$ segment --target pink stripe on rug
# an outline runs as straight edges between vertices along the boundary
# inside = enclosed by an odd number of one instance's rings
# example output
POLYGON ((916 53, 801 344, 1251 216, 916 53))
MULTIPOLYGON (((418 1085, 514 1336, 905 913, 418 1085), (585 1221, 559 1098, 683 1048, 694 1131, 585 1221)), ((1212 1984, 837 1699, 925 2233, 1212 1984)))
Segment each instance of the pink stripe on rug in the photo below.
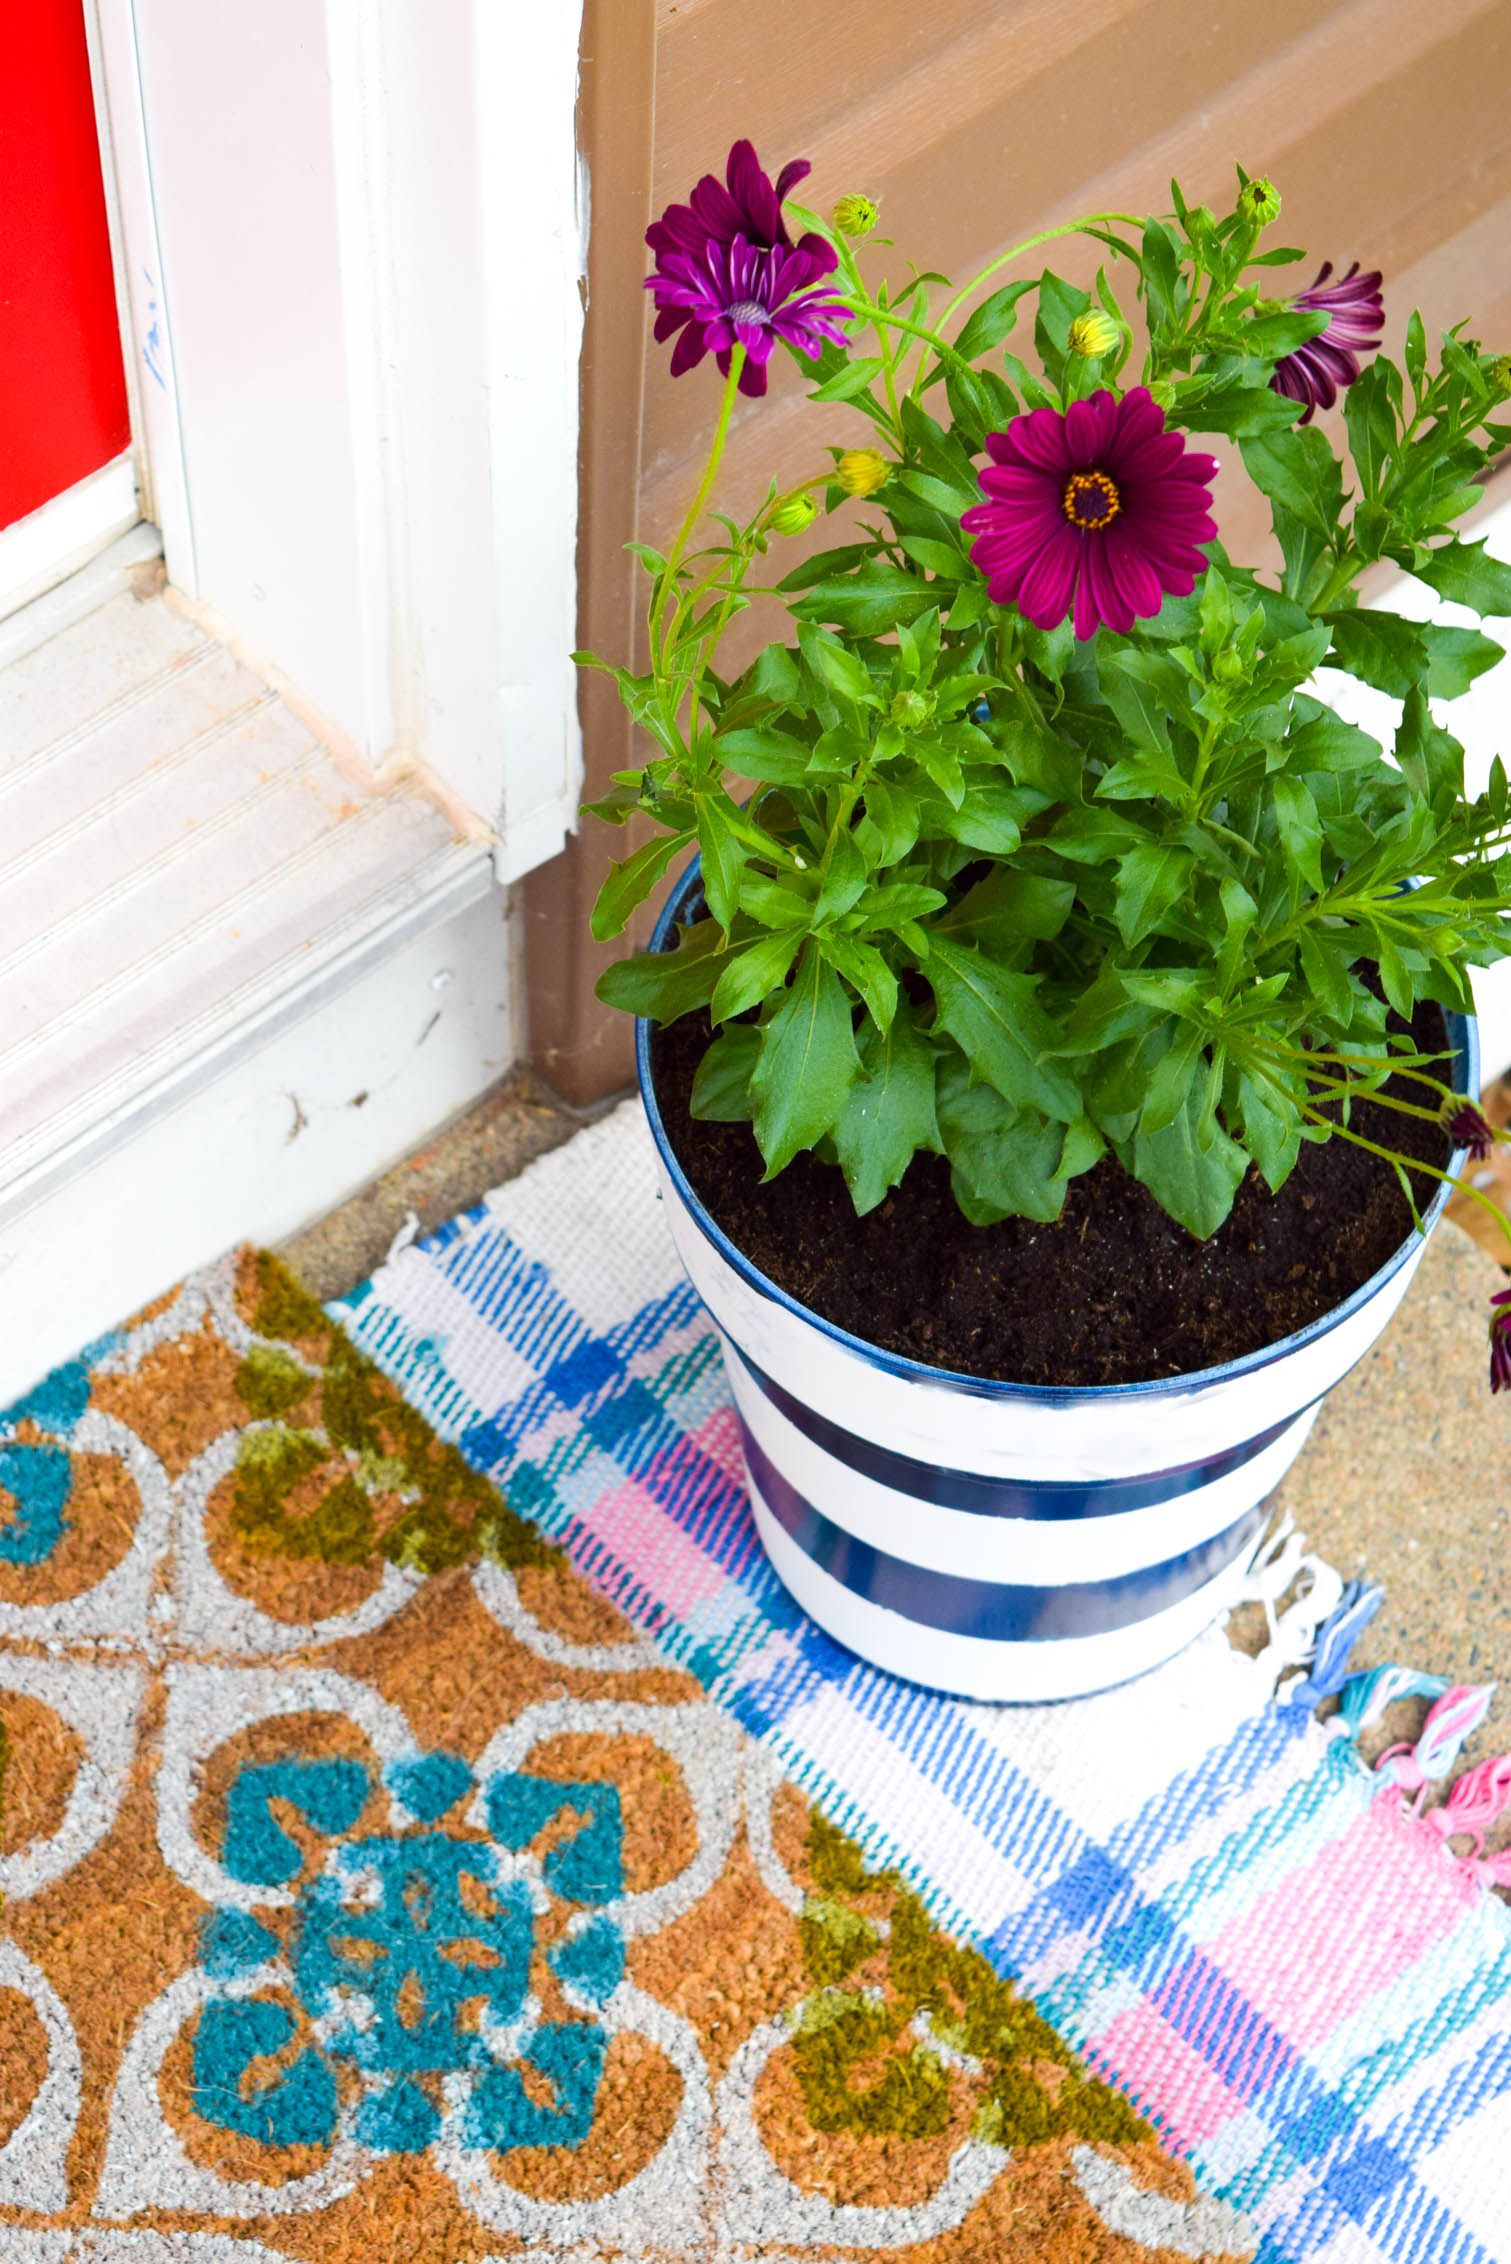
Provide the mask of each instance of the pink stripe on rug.
POLYGON ((1403 1810, 1398 1792, 1391 1786, 1336 1840, 1326 1846, 1305 1866, 1287 1875, 1215 1938, 1208 1954, 1255 2009, 1302 2049, 1321 2041, 1373 1996, 1418 1964, 1474 1907, 1481 1890, 1467 1870, 1451 1862, 1438 1836, 1403 1810))
POLYGON ((1246 2109, 1246 2102, 1217 2078, 1197 2051, 1171 2029, 1153 2004, 1146 2000, 1121 2015, 1093 2043, 1095 2059, 1130 2086, 1143 2107, 1156 2109, 1162 2134, 1177 2149, 1189 2150, 1209 2139, 1246 2109))
MULTIPOLYGON (((686 1485, 688 1469, 700 1460, 731 1487, 738 1486, 743 1511, 743 1477, 737 1424, 729 1408, 720 1408, 701 1427, 655 1457, 637 1479, 626 1480, 597 1499, 581 1516, 582 1525, 627 1563, 634 1565, 641 1581, 673 1615, 684 1615, 719 1595, 730 1580, 738 1579, 747 1559, 760 1547, 752 1525, 745 1545, 734 1548, 726 1564, 716 1563, 708 1549, 709 1533, 695 1539, 666 1507, 686 1485)), ((713 1528, 726 1523, 733 1500, 714 1510, 713 1528)))

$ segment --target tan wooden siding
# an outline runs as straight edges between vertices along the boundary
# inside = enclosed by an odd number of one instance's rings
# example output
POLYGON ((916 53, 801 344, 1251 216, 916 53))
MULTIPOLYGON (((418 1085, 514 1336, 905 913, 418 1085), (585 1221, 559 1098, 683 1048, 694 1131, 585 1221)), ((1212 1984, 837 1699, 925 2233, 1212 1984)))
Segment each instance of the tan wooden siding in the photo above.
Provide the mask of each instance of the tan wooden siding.
MULTIPOLYGON (((600 106, 587 135, 596 215, 613 210, 611 230, 593 235, 593 293, 614 289, 618 328, 600 337, 590 386, 610 381, 638 405, 637 473, 619 456, 612 479, 590 465, 584 511, 585 635, 630 618, 632 579, 618 547, 631 534, 664 542, 684 509, 718 401, 711 365, 673 382, 642 308, 626 311, 627 197, 639 228, 747 133, 771 171, 796 154, 814 161, 800 196, 825 211, 847 189, 879 194, 893 250, 869 254, 869 273, 903 275, 907 258, 962 279, 1010 243, 1088 211, 1163 209, 1172 172, 1191 195, 1221 209, 1230 198, 1235 160, 1274 179, 1285 201, 1276 239, 1306 246, 1311 257, 1382 268, 1392 351, 1415 304, 1430 333, 1467 314, 1481 337, 1511 347, 1511 0, 1264 0, 929 0, 597 0, 635 40, 655 109, 649 148, 600 106)), ((575 1100, 628 1081, 628 1035, 589 996, 596 956, 570 941, 615 841, 594 825, 531 889, 542 905, 531 978, 535 1060, 575 1100), (535 1003, 545 980, 556 986, 549 1013, 535 1003)), ((798 372, 776 358, 767 401, 742 404, 725 463, 729 508, 753 507, 771 477, 784 485, 817 467, 823 444, 865 437, 858 417, 805 408, 798 372)), ((1263 555, 1269 518, 1262 501, 1226 463, 1217 498, 1224 541, 1237 557, 1263 555)), ((589 723, 589 764, 599 776, 625 761, 628 731, 596 696, 589 723)), ((1071 240, 1040 257, 1088 282, 1101 252, 1071 240)), ((747 650, 772 628, 757 617, 739 626, 747 650)), ((1311 266, 1280 271, 1277 289, 1311 281, 1311 266)))

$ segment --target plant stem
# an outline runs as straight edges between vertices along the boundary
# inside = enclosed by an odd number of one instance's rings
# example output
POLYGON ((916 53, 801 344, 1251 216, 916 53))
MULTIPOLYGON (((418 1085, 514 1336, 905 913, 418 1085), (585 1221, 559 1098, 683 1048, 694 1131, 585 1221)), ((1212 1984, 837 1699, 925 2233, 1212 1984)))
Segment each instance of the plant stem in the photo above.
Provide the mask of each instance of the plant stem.
POLYGON ((658 656, 656 642, 658 629, 668 593, 674 588, 676 573, 713 486, 728 434, 736 395, 746 356, 744 347, 738 344, 732 348, 730 367, 707 462, 698 487, 676 537, 652 603, 649 620, 652 667, 659 674, 664 672, 664 652, 658 656))

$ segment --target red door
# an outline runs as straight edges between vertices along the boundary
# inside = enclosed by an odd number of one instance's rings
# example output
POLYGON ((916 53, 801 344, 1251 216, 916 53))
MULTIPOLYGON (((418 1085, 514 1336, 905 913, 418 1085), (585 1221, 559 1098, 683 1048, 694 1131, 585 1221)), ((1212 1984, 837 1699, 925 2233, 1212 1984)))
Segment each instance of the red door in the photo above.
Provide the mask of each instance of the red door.
POLYGON ((128 411, 84 22, 80 0, 11 0, 0 8, 5 58, 0 74, 0 528, 22 518, 117 456, 129 443, 128 411))

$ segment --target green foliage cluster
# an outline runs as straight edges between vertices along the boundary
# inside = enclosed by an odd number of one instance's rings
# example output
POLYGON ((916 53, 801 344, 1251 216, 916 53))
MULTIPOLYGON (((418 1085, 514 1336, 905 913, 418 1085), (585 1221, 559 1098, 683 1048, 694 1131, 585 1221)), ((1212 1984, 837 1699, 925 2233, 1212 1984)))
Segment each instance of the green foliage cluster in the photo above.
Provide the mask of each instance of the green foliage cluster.
POLYGON ((253 1423, 240 1437, 230 1513, 231 1530, 242 1548, 255 1557, 359 1566, 378 1557, 430 1576, 483 1557, 512 1568, 559 1566, 564 1560, 450 1444, 440 1441, 374 1365, 334 1325, 279 1259, 261 1251, 252 1259, 257 1297, 252 1323, 258 1335, 236 1373, 235 1390, 253 1423), (397 1496, 401 1508, 380 1525, 375 1496, 397 1496), (297 1412, 310 1416, 303 1424, 288 1420, 297 1412))
POLYGON ((933 1928, 923 1905, 894 1871, 870 1871, 853 1843, 815 1810, 810 1825, 807 1856, 817 1892, 807 1898, 800 1923, 805 1965, 812 1985, 795 2022, 794 2059, 805 2108, 813 2129, 921 2139, 946 2130, 955 2105, 950 2067, 929 2041, 976 2062, 986 2080, 973 2117, 973 2134, 993 2144, 1022 2148, 1059 2138, 1114 2144, 1152 2142, 1153 2133, 1120 2092, 1090 2074, 1038 2012, 995 1973, 979 1951, 951 1942, 933 1928))
MULTIPOLYGON (((1108 250, 1093 296, 1050 271, 979 294, 992 269, 929 318, 942 277, 865 290, 852 244, 833 236, 854 321, 851 344, 806 365, 814 400, 867 418, 891 467, 857 539, 811 556, 777 583, 794 628, 730 681, 716 670, 720 638, 755 593, 781 497, 694 548, 728 428, 738 354, 705 479, 670 554, 636 546, 651 580, 649 670, 613 672, 649 752, 592 811, 610 823, 650 819, 654 836, 614 866, 595 913, 595 934, 613 937, 676 861, 700 854, 703 900, 669 952, 621 960, 599 985, 606 1001, 661 1022, 706 1011, 716 1031, 696 1077, 695 1113, 752 1123, 770 1177, 806 1148, 840 1165, 860 1213, 878 1204, 921 1149, 947 1156, 957 1203, 972 1221, 1058 1216, 1068 1182, 1110 1151, 1195 1236, 1218 1228, 1251 1164, 1278 1190, 1306 1141, 1349 1134, 1349 1104, 1404 1067, 1423 1116, 1437 1117, 1449 1091, 1446 1065, 1386 1026, 1425 999, 1469 1011, 1467 971, 1511 950, 1510 793, 1498 759, 1482 795, 1465 796, 1463 750, 1438 713, 1503 655, 1480 629, 1418 622, 1358 601, 1358 575, 1385 559, 1477 616, 1511 615, 1511 569, 1452 532, 1510 434, 1507 366, 1455 329, 1431 359, 1419 316, 1407 328, 1403 368, 1377 355, 1345 394, 1347 458, 1271 384, 1276 366, 1330 320, 1263 295, 1270 270, 1303 254, 1257 248, 1270 197, 1243 177, 1224 219, 1173 194, 1172 215, 1139 223, 1108 214, 1078 225, 1108 250), (1025 411, 1120 387, 1135 342, 1109 273, 1129 273, 1147 340, 1141 373, 1173 430, 1225 436, 1268 501, 1284 570, 1267 577, 1211 545, 1205 579, 1126 635, 1042 631, 991 600, 961 530, 986 436, 1025 411), (1390 746, 1343 719, 1315 690, 1321 667, 1344 671, 1402 703, 1390 746), (1117 334, 1103 355, 1075 347, 1117 334)), ((845 499, 833 469, 808 482, 834 508, 845 499)))

